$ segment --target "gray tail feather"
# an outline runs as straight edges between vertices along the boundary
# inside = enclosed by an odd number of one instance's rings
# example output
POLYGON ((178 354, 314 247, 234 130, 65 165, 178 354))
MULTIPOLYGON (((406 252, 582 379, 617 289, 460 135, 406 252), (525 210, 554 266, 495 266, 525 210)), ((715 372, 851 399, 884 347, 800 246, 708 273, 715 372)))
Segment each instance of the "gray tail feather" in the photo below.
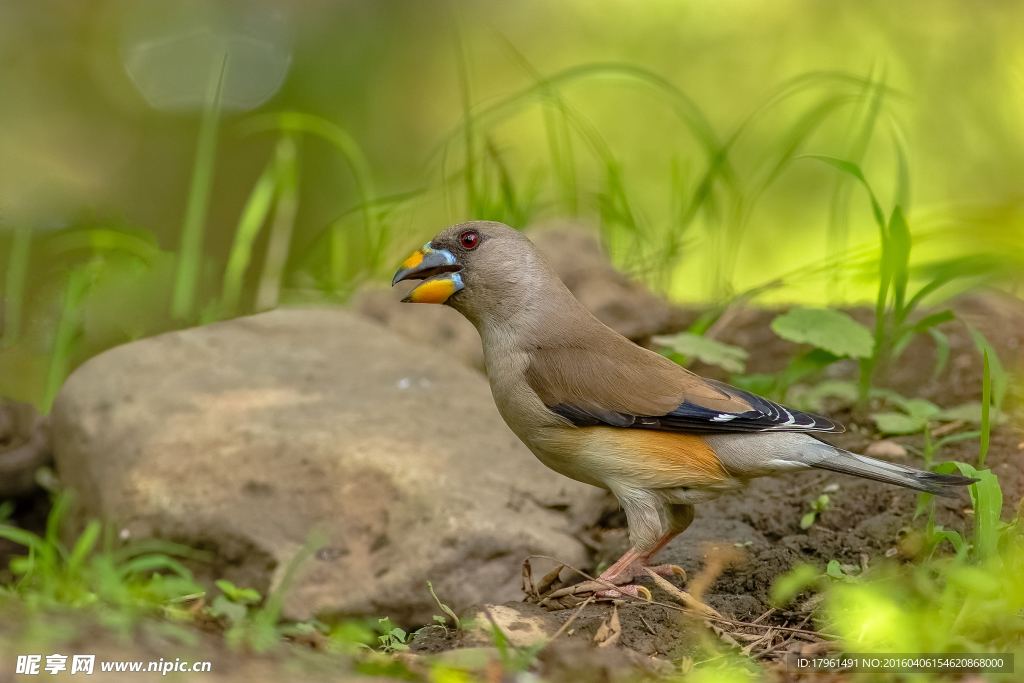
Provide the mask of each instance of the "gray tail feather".
POLYGON ((900 486, 949 498, 956 497, 956 489, 980 480, 956 474, 938 474, 859 455, 829 446, 830 453, 819 459, 814 457, 815 462, 806 462, 813 467, 842 473, 900 486))

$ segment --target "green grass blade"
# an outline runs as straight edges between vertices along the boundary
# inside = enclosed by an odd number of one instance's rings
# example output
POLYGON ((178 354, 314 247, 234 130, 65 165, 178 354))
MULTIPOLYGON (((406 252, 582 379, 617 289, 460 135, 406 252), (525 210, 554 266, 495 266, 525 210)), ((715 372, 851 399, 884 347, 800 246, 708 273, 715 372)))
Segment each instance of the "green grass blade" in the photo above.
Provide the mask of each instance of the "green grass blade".
POLYGON ((377 202, 375 185, 367 158, 354 138, 342 127, 321 117, 295 112, 284 112, 253 117, 245 121, 240 128, 244 134, 268 130, 277 130, 287 133, 312 135, 329 143, 338 150, 351 172, 360 200, 358 204, 363 220, 364 237, 369 248, 370 268, 375 268, 386 244, 386 235, 378 221, 374 208, 377 202))
POLYGON ((285 266, 287 261, 298 207, 298 171, 296 142, 292 136, 286 136, 279 142, 276 162, 277 170, 277 200, 271 225, 266 257, 263 265, 255 301, 255 310, 260 311, 275 308, 278 304, 285 266))
POLYGON ((45 541, 34 533, 15 527, 5 524, 0 524, 0 537, 34 550, 41 553, 45 541))
POLYGON ((951 473, 955 467, 963 476, 980 479, 969 487, 974 513, 974 548, 978 558, 983 561, 997 557, 1000 532, 1000 518, 1003 497, 997 476, 989 470, 979 470, 966 463, 954 462, 942 463, 936 471, 942 473, 951 473))
POLYGON ((49 412, 68 373, 71 353, 75 342, 81 330, 81 305, 93 279, 86 267, 77 267, 69 272, 53 342, 41 410, 45 414, 49 412))
POLYGON ((894 319, 896 326, 903 325, 907 312, 904 307, 907 286, 909 279, 909 262, 911 250, 911 235, 901 207, 897 204, 894 208, 889 221, 887 234, 888 238, 883 248, 882 258, 888 262, 887 269, 891 274, 893 295, 894 319))
POLYGON ((193 315, 195 299, 199 278, 206 217, 215 170, 217 134, 220 115, 222 90, 229 58, 225 52, 219 69, 211 74, 211 84, 200 126, 191 183, 182 230, 182 237, 178 260, 178 266, 172 302, 172 315, 179 320, 190 320, 193 315))
POLYGON ((910 187, 911 183, 909 165, 907 158, 906 145, 903 134, 896 123, 892 121, 892 134, 893 144, 896 154, 896 175, 894 204, 903 207, 903 210, 909 212, 911 206, 910 187))
POLYGON ((315 553, 327 543, 327 535, 321 531, 312 531, 308 537, 306 542, 289 563, 280 582, 276 588, 268 597, 263 607, 257 611, 253 619, 256 642, 252 643, 255 650, 260 651, 268 649, 277 637, 277 633, 274 627, 284 606, 284 601, 293 583, 297 577, 299 568, 315 553))
POLYGON ((222 298, 222 315, 227 318, 238 312, 245 273, 251 260, 253 245, 270 211, 278 182, 280 149, 283 140, 279 145, 275 155, 267 165, 255 184, 241 215, 225 271, 222 298))
POLYGON ((159 246, 154 235, 146 231, 138 230, 131 232, 121 229, 98 227, 89 227, 64 230, 48 235, 42 243, 42 251, 47 259, 62 258, 75 259, 75 252, 86 252, 90 255, 97 254, 105 255, 110 252, 123 252, 138 258, 149 267, 155 265, 161 254, 159 246))
POLYGON ((210 552, 195 549, 185 545, 159 539, 145 538, 131 543, 124 547, 111 552, 111 558, 115 565, 120 565, 135 557, 151 554, 156 554, 183 557, 194 560, 209 562, 213 561, 213 556, 210 552))
POLYGON ((82 566, 85 559, 95 546, 102 528, 102 524, 97 520, 91 520, 77 540, 72 550, 68 559, 67 566, 69 573, 78 571, 82 566))
POLYGON ((123 578, 133 574, 141 574, 148 573, 163 569, 169 570, 181 577, 189 580, 193 578, 192 572, 176 559, 162 555, 144 555, 130 560, 118 568, 118 572, 123 578))
POLYGON ((982 480, 970 486, 976 490, 975 499, 975 543, 980 559, 985 560, 996 557, 998 553, 1000 514, 1002 506, 1002 491, 999 485, 998 478, 990 470, 982 470, 974 474, 982 480))
POLYGON ((5 280, 4 299, 4 313, 3 346, 8 347, 18 342, 20 335, 24 294, 32 243, 32 228, 22 226, 14 229, 12 239, 12 243, 5 280))
POLYGON ((501 36, 509 54, 542 89, 543 102, 542 109, 545 132, 559 196, 566 212, 573 216, 578 215, 578 198, 577 175, 573 152, 571 132, 567 111, 567 106, 557 90, 545 86, 543 77, 514 45, 505 37, 501 36))
POLYGON ((928 332, 932 337, 936 345, 936 361, 932 376, 933 379, 937 379, 947 365, 950 353, 950 343, 947 335, 934 327, 929 327, 928 332))
POLYGON ((808 158, 813 158, 828 164, 841 171, 850 175, 860 181, 868 193, 871 204, 873 215, 881 230, 884 232, 886 223, 882 209, 873 191, 858 164, 849 161, 822 155, 807 155, 808 158))
POLYGON ((470 70, 464 36, 460 30, 456 30, 456 57, 458 72, 459 89, 464 119, 463 135, 465 159, 464 176, 466 199, 466 206, 467 214, 472 217, 477 217, 481 209, 478 197, 475 159, 476 161, 474 124, 470 70))
POLYGON ((991 387, 991 402, 995 407, 998 414, 1001 410, 1009 379, 1008 375, 1002 363, 991 344, 979 330, 972 325, 966 324, 979 353, 988 356, 990 365, 991 387))
POLYGON ((990 363, 987 348, 983 352, 983 393, 982 400, 981 437, 979 456, 979 467, 984 467, 985 460, 988 452, 990 436, 990 411, 992 387, 990 363))

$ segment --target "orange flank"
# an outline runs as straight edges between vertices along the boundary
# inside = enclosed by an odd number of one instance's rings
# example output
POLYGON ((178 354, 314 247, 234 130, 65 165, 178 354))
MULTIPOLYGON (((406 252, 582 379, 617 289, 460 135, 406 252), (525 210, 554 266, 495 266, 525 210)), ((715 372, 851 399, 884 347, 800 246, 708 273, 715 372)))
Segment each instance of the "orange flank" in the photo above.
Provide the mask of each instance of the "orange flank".
POLYGON ((417 250, 410 255, 401 265, 402 270, 403 269, 413 268, 417 266, 423 261, 424 255, 423 250, 417 250))
MULTIPOLYGON (((427 280, 410 292, 407 298, 408 301, 414 303, 424 303, 443 304, 456 290, 455 283, 449 278, 434 279, 427 280)), ((407 264, 413 259, 411 258, 405 263, 407 264)))
POLYGON ((598 473, 603 481, 616 481, 649 488, 691 488, 718 487, 732 479, 709 444, 699 436, 651 430, 596 426, 564 431, 558 435, 561 450, 573 454, 572 459, 580 458, 586 461, 586 470, 598 473))

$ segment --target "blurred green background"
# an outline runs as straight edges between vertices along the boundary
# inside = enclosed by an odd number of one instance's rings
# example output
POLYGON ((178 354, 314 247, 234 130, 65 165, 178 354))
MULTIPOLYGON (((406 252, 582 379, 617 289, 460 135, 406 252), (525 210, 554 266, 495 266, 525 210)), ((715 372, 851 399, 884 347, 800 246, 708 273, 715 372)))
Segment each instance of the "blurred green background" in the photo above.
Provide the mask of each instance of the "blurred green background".
POLYGON ((549 218, 575 217, 597 228, 617 264, 675 300, 707 304, 777 281, 758 301, 848 304, 870 301, 876 289, 880 238, 865 191, 851 176, 807 155, 825 155, 856 162, 887 213, 898 202, 910 219, 917 273, 942 260, 980 255, 958 286, 996 285, 1012 291, 1019 285, 1024 149, 1024 7, 1021 3, 777 1, 414 2, 410 1, 172 2, 0 1, 0 251, 4 291, 4 347, 0 352, 0 394, 47 406, 67 372, 89 355, 128 339, 291 302, 343 302, 359 283, 389 275, 407 252, 453 221, 490 217, 522 228, 549 218))

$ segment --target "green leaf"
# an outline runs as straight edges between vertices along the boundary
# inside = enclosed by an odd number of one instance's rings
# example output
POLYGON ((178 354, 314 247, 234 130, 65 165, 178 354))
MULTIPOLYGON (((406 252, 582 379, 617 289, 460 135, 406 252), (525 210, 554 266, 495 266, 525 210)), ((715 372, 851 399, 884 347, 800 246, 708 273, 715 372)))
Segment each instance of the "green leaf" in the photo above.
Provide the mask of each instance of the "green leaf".
POLYGON ((887 412, 883 413, 876 413, 871 415, 879 431, 888 434, 908 434, 918 432, 925 428, 926 424, 924 420, 901 413, 893 412, 887 412))
POLYGON ((810 528, 814 523, 817 515, 817 511, 812 511, 802 516, 800 524, 801 529, 805 530, 810 528))
POLYGON ((959 555, 965 548, 965 542, 958 532, 951 530, 942 530, 937 535, 942 538, 949 541, 953 546, 955 550, 959 555))
POLYGON ((997 476, 989 470, 975 471, 973 476, 978 477, 981 481, 971 485, 971 489, 975 491, 975 536, 974 543, 982 560, 986 560, 997 556, 998 550, 1000 519, 1002 504, 1002 493, 997 476))
POLYGON ((244 620, 247 615, 248 610, 245 605, 231 601, 224 595, 220 595, 215 598, 212 603, 210 609, 210 613, 214 616, 224 616, 233 624, 244 620))
POLYGON ((934 418, 938 420, 950 422, 959 420, 976 424, 980 424, 982 416, 982 408, 980 403, 974 402, 970 402, 940 411, 934 418))
MULTIPOLYGON (((935 339, 937 346, 937 361, 938 371, 941 372, 941 368, 945 363, 943 352, 948 358, 948 339, 941 331, 933 329, 935 326, 955 319, 955 315, 951 311, 947 310, 926 317, 911 326, 903 327, 901 331, 897 336, 892 349, 892 355, 894 359, 899 357, 916 335, 927 331, 935 339), (941 346, 945 342, 945 347, 941 346)), ((911 304, 907 304, 908 309, 905 313, 909 314, 909 308, 911 304)))
POLYGON ((827 309, 794 308, 788 312, 775 318, 770 325, 777 335, 784 339, 799 343, 807 343, 841 357, 846 356, 857 358, 869 357, 873 350, 873 339, 870 331, 843 312, 827 309))
POLYGON ((233 602, 244 604, 254 604, 260 602, 262 598, 258 591, 251 589, 245 589, 239 588, 229 581, 223 579, 215 581, 215 585, 222 591, 227 598, 233 602))
POLYGON ((939 407, 925 399, 915 398, 904 401, 901 407, 911 416, 923 420, 927 420, 935 418, 941 411, 939 407))
POLYGON ((935 443, 936 450, 952 443, 981 437, 982 432, 979 430, 974 430, 948 436, 941 439, 935 443))
POLYGON ((742 348, 730 345, 699 335, 688 332, 682 332, 675 335, 667 336, 658 336, 651 338, 654 343, 668 347, 674 351, 689 358, 696 358, 704 363, 717 366, 731 373, 738 374, 743 373, 745 368, 744 364, 750 355, 742 348))
POLYGON ((23 545, 38 552, 45 543, 43 539, 31 532, 19 528, 4 524, 0 524, 0 538, 4 538, 18 544, 23 545))
POLYGON ((836 560, 832 560, 827 563, 826 574, 829 576, 836 579, 842 579, 846 578, 838 561, 836 560))
POLYGON ((963 476, 980 479, 970 485, 969 489, 974 510, 974 547, 982 561, 995 557, 998 553, 1001 508, 1003 499, 997 476, 989 470, 978 470, 967 463, 952 461, 943 464, 935 471, 948 474, 954 466, 963 476))
MULTIPOLYGON (((454 620, 457 629, 461 628, 461 623, 459 618, 455 612, 448 606, 442 603, 434 591, 431 581, 427 581, 428 589, 435 601, 442 610, 443 611, 454 620)), ((442 622, 445 622, 445 618, 441 617, 442 622)))
POLYGON ((881 207, 863 173, 858 165, 852 162, 832 157, 820 155, 807 155, 811 158, 817 159, 826 163, 852 176, 860 181, 868 192, 872 207, 873 214, 880 228, 884 229, 885 223, 884 216, 881 207))

